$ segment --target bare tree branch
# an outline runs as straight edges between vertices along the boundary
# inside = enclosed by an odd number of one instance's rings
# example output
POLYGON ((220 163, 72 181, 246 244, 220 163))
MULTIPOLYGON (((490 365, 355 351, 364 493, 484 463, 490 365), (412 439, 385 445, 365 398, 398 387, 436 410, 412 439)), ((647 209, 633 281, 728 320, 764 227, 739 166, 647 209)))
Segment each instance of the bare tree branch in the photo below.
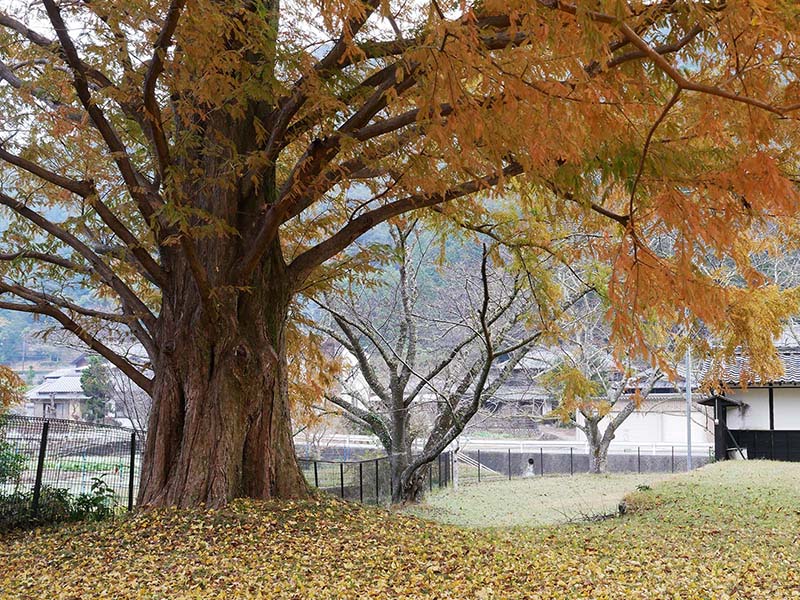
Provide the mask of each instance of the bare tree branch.
POLYGON ((54 306, 46 303, 28 304, 15 303, 0 301, 0 309, 37 314, 51 317, 60 323, 63 328, 72 333, 90 348, 97 352, 116 366, 141 388, 150 394, 152 390, 152 381, 127 361, 90 334, 75 321, 54 306))

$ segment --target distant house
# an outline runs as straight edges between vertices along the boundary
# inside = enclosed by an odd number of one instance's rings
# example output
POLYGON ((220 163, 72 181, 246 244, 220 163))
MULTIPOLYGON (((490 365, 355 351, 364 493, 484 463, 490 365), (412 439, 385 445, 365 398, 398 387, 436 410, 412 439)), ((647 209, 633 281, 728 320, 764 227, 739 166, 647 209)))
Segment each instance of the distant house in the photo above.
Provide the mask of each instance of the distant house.
POLYGON ((82 355, 67 367, 53 371, 45 375, 43 382, 26 393, 26 399, 33 416, 49 418, 81 420, 86 410, 86 402, 88 398, 83 392, 81 382, 81 375, 87 364, 86 357, 82 355))
POLYGON ((746 386, 741 386, 742 372, 747 373, 747 363, 739 356, 734 363, 725 367, 723 391, 711 394, 701 402, 713 408, 715 420, 715 455, 718 460, 729 458, 762 458, 778 460, 800 461, 800 347, 795 343, 778 347, 779 354, 784 366, 784 375, 779 379, 767 381, 756 380, 748 382, 746 386))
MULTIPOLYGON (((557 358, 553 352, 545 348, 536 347, 512 370, 507 380, 486 399, 484 405, 466 429, 468 433, 476 431, 514 435, 523 438, 541 438, 546 428, 548 437, 553 435, 553 428, 543 427, 557 422, 557 418, 547 418, 548 414, 558 405, 557 398, 539 383, 541 376, 551 369, 557 358)), ((497 378, 506 364, 506 360, 499 360, 492 368, 490 378, 497 378)), ((558 433, 569 435, 569 431, 558 429, 558 433)))

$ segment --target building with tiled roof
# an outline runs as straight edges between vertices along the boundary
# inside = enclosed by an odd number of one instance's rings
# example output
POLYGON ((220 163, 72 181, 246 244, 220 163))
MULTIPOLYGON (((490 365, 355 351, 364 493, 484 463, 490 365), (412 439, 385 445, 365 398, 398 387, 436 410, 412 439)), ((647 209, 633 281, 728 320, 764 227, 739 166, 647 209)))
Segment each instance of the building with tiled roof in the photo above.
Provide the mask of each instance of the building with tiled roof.
POLYGON ((45 375, 43 382, 26 393, 27 404, 32 405, 33 416, 49 418, 81 420, 85 412, 87 397, 83 392, 81 381, 81 375, 86 366, 85 361, 81 362, 76 361, 72 366, 56 370, 45 375))
POLYGON ((779 353, 784 369, 784 373, 776 378, 766 382, 748 376, 748 363, 742 356, 737 356, 733 363, 725 364, 724 379, 727 387, 740 387, 743 372, 748 386, 758 386, 767 384, 780 385, 800 386, 800 347, 778 347, 779 353))
POLYGON ((725 390, 709 395, 702 403, 713 408, 715 428, 715 453, 718 460, 729 458, 761 458, 779 460, 800 461, 800 348, 797 341, 783 337, 779 342, 778 352, 784 367, 783 375, 767 381, 749 377, 747 361, 741 356, 725 367, 720 388, 725 390))

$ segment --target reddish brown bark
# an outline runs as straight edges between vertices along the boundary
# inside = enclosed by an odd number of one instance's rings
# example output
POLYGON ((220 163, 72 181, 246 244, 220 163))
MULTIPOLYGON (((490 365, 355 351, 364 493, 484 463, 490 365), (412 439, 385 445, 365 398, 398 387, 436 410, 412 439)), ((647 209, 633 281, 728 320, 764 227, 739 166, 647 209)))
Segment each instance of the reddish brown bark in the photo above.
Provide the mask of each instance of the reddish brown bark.
POLYGON ((215 301, 216 311, 209 311, 197 296, 196 288, 187 275, 187 285, 177 293, 166 295, 160 316, 160 355, 155 371, 153 411, 150 418, 139 501, 142 506, 222 506, 235 497, 268 498, 295 498, 308 494, 305 481, 297 465, 292 439, 288 401, 284 329, 291 292, 280 256, 275 252, 264 264, 248 290, 232 292, 230 298, 215 301))

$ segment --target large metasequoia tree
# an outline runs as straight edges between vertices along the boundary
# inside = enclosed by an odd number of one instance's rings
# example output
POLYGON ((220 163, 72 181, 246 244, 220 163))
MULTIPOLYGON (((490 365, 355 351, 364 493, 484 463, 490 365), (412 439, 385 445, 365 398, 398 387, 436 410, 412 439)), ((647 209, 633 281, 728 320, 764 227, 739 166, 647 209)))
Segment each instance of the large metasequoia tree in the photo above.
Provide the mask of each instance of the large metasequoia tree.
POLYGON ((541 214, 587 230, 586 245, 613 265, 614 330, 642 348, 641 318, 690 310, 713 331, 734 323, 729 339, 755 351, 770 350, 765 332, 778 328, 772 308, 785 301, 749 269, 750 231, 772 219, 776 241, 787 231, 778 221, 797 213, 797 194, 783 172, 794 172, 797 48, 796 7, 789 3, 600 0, 588 8, 559 0, 282 2, 275 0, 117 0, 10 2, 0 14, 0 151, 3 219, 10 219, 0 241, 0 308, 43 314, 104 356, 153 397, 140 495, 142 505, 220 505, 237 496, 290 497, 307 493, 291 443, 287 392, 287 326, 293 299, 318 292, 343 271, 367 263, 374 248, 347 249, 371 227, 409 211, 438 206, 441 214, 491 231, 503 192, 514 191, 506 211, 534 222, 541 214), (711 253, 733 258, 744 276, 728 289, 692 267, 697 257, 711 253), (149 355, 152 377, 117 353, 107 337, 124 331, 137 338, 149 355), (647 244, 653 235, 672 236, 675 251, 662 256, 647 244), (102 302, 86 302, 79 289, 95 289, 102 302))

